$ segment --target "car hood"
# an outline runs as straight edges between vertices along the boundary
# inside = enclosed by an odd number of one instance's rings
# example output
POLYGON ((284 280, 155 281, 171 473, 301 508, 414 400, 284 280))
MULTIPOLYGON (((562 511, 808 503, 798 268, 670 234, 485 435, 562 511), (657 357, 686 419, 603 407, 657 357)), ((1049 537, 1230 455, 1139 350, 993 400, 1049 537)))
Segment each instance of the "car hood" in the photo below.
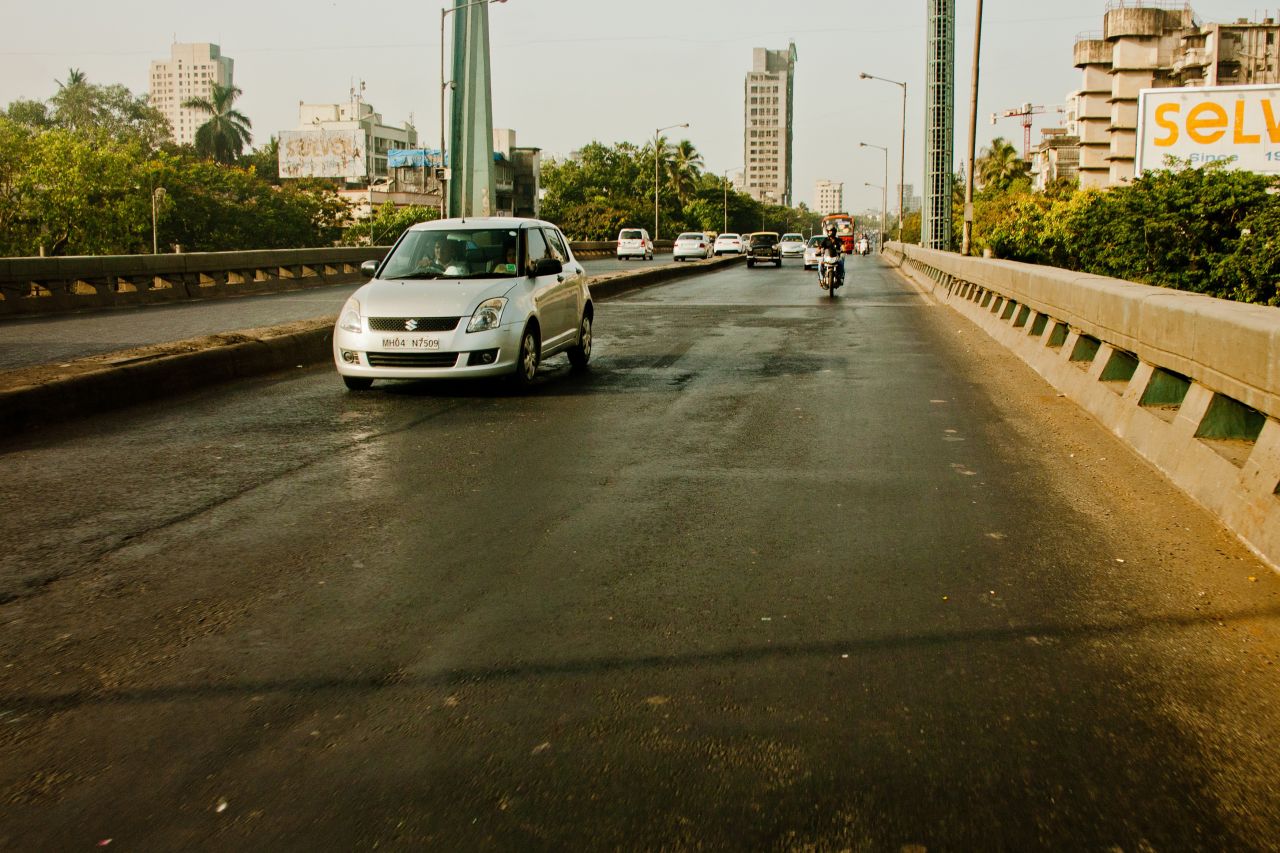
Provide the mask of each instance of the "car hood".
POLYGON ((504 296, 512 290, 517 279, 475 279, 469 280, 441 279, 437 280, 373 280, 357 290, 354 295, 360 302, 362 314, 367 317, 462 317, 471 315, 479 303, 487 299, 504 296))

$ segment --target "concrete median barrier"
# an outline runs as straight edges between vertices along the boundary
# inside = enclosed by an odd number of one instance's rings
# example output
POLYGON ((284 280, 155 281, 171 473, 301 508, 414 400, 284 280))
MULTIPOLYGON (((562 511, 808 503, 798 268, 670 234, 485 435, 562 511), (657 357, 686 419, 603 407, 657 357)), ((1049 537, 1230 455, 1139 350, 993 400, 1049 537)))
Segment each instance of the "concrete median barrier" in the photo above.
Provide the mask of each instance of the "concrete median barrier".
MULTIPOLYGON (((285 292, 361 281, 360 266, 366 260, 381 260, 391 247, 383 246, 146 255, 33 258, 0 258, 0 318, 39 316, 217 298, 285 292)), ((575 254, 585 258, 613 256, 617 248, 614 241, 571 243, 575 254)), ((669 253, 674 243, 663 240, 655 245, 659 252, 669 253)))
MULTIPOLYGON (((327 362, 332 358, 331 342, 336 316, 326 316, 275 326, 244 330, 115 352, 61 364, 22 369, 0 375, 0 436, 11 436, 36 427, 167 397, 222 382, 327 362)), ((591 278, 593 298, 608 299, 641 288, 653 286, 728 267, 742 259, 734 258, 686 264, 673 264, 591 278)))
POLYGON ((1011 262, 972 258, 892 243, 885 255, 906 276, 976 324, 1034 368, 1047 381, 1094 416, 1229 527, 1273 566, 1280 567, 1280 310, 1070 271, 1011 262))

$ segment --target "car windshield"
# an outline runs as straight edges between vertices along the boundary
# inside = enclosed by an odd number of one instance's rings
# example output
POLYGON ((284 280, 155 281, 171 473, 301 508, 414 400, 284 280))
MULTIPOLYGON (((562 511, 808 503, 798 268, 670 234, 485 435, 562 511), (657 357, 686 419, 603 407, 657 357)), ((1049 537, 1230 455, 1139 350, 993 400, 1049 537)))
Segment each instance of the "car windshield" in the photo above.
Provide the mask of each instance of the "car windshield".
POLYGON ((809 239, 808 244, 811 247, 819 247, 823 242, 825 238, 821 236, 814 236, 809 239))
POLYGON ((395 248, 379 273, 380 279, 444 279, 513 278, 518 275, 519 231, 509 228, 489 229, 416 230, 408 232, 395 248))
POLYGON ((783 236, 782 240, 785 242, 803 242, 803 237, 799 234, 788 234, 783 236))
POLYGON ((719 239, 722 240, 736 240, 740 239, 738 234, 722 234, 719 239))
POLYGON ((625 230, 621 232, 619 240, 635 240, 642 239, 642 232, 639 230, 625 230))
POLYGON ((696 233, 686 233, 681 235, 676 239, 683 241, 700 241, 704 240, 704 236, 696 233))
POLYGON ((779 238, 773 234, 759 234, 751 236, 751 246, 767 246, 776 244, 779 238))

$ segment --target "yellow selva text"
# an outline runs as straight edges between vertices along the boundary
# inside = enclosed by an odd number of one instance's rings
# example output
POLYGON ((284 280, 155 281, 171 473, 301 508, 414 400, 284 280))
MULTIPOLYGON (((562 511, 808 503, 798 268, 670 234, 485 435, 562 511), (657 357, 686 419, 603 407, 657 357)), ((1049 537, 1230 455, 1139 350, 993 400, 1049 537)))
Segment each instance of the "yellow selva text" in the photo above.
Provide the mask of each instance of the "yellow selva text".
POLYGON ((1227 106, 1213 102, 1202 102, 1184 112, 1181 103, 1165 103, 1157 107, 1154 113, 1154 120, 1162 135, 1153 140, 1157 147, 1171 147, 1178 144, 1184 136, 1195 144, 1210 145, 1220 143, 1229 137, 1233 145, 1254 145, 1262 143, 1264 131, 1271 143, 1280 144, 1280 120, 1272 100, 1249 101, 1241 99, 1234 102, 1234 109, 1229 111, 1227 106), (1258 132, 1248 133, 1250 112, 1263 122, 1258 132))

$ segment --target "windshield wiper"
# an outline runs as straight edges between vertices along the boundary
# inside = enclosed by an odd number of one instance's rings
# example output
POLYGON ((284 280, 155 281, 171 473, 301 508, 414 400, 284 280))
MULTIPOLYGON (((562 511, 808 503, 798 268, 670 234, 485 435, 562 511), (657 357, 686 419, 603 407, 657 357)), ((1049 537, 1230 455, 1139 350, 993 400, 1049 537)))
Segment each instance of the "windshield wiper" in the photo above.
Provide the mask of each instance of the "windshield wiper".
POLYGON ((434 280, 442 277, 441 273, 429 272, 417 272, 400 275, 390 275, 384 276, 384 279, 395 280, 403 280, 426 279, 434 280))

